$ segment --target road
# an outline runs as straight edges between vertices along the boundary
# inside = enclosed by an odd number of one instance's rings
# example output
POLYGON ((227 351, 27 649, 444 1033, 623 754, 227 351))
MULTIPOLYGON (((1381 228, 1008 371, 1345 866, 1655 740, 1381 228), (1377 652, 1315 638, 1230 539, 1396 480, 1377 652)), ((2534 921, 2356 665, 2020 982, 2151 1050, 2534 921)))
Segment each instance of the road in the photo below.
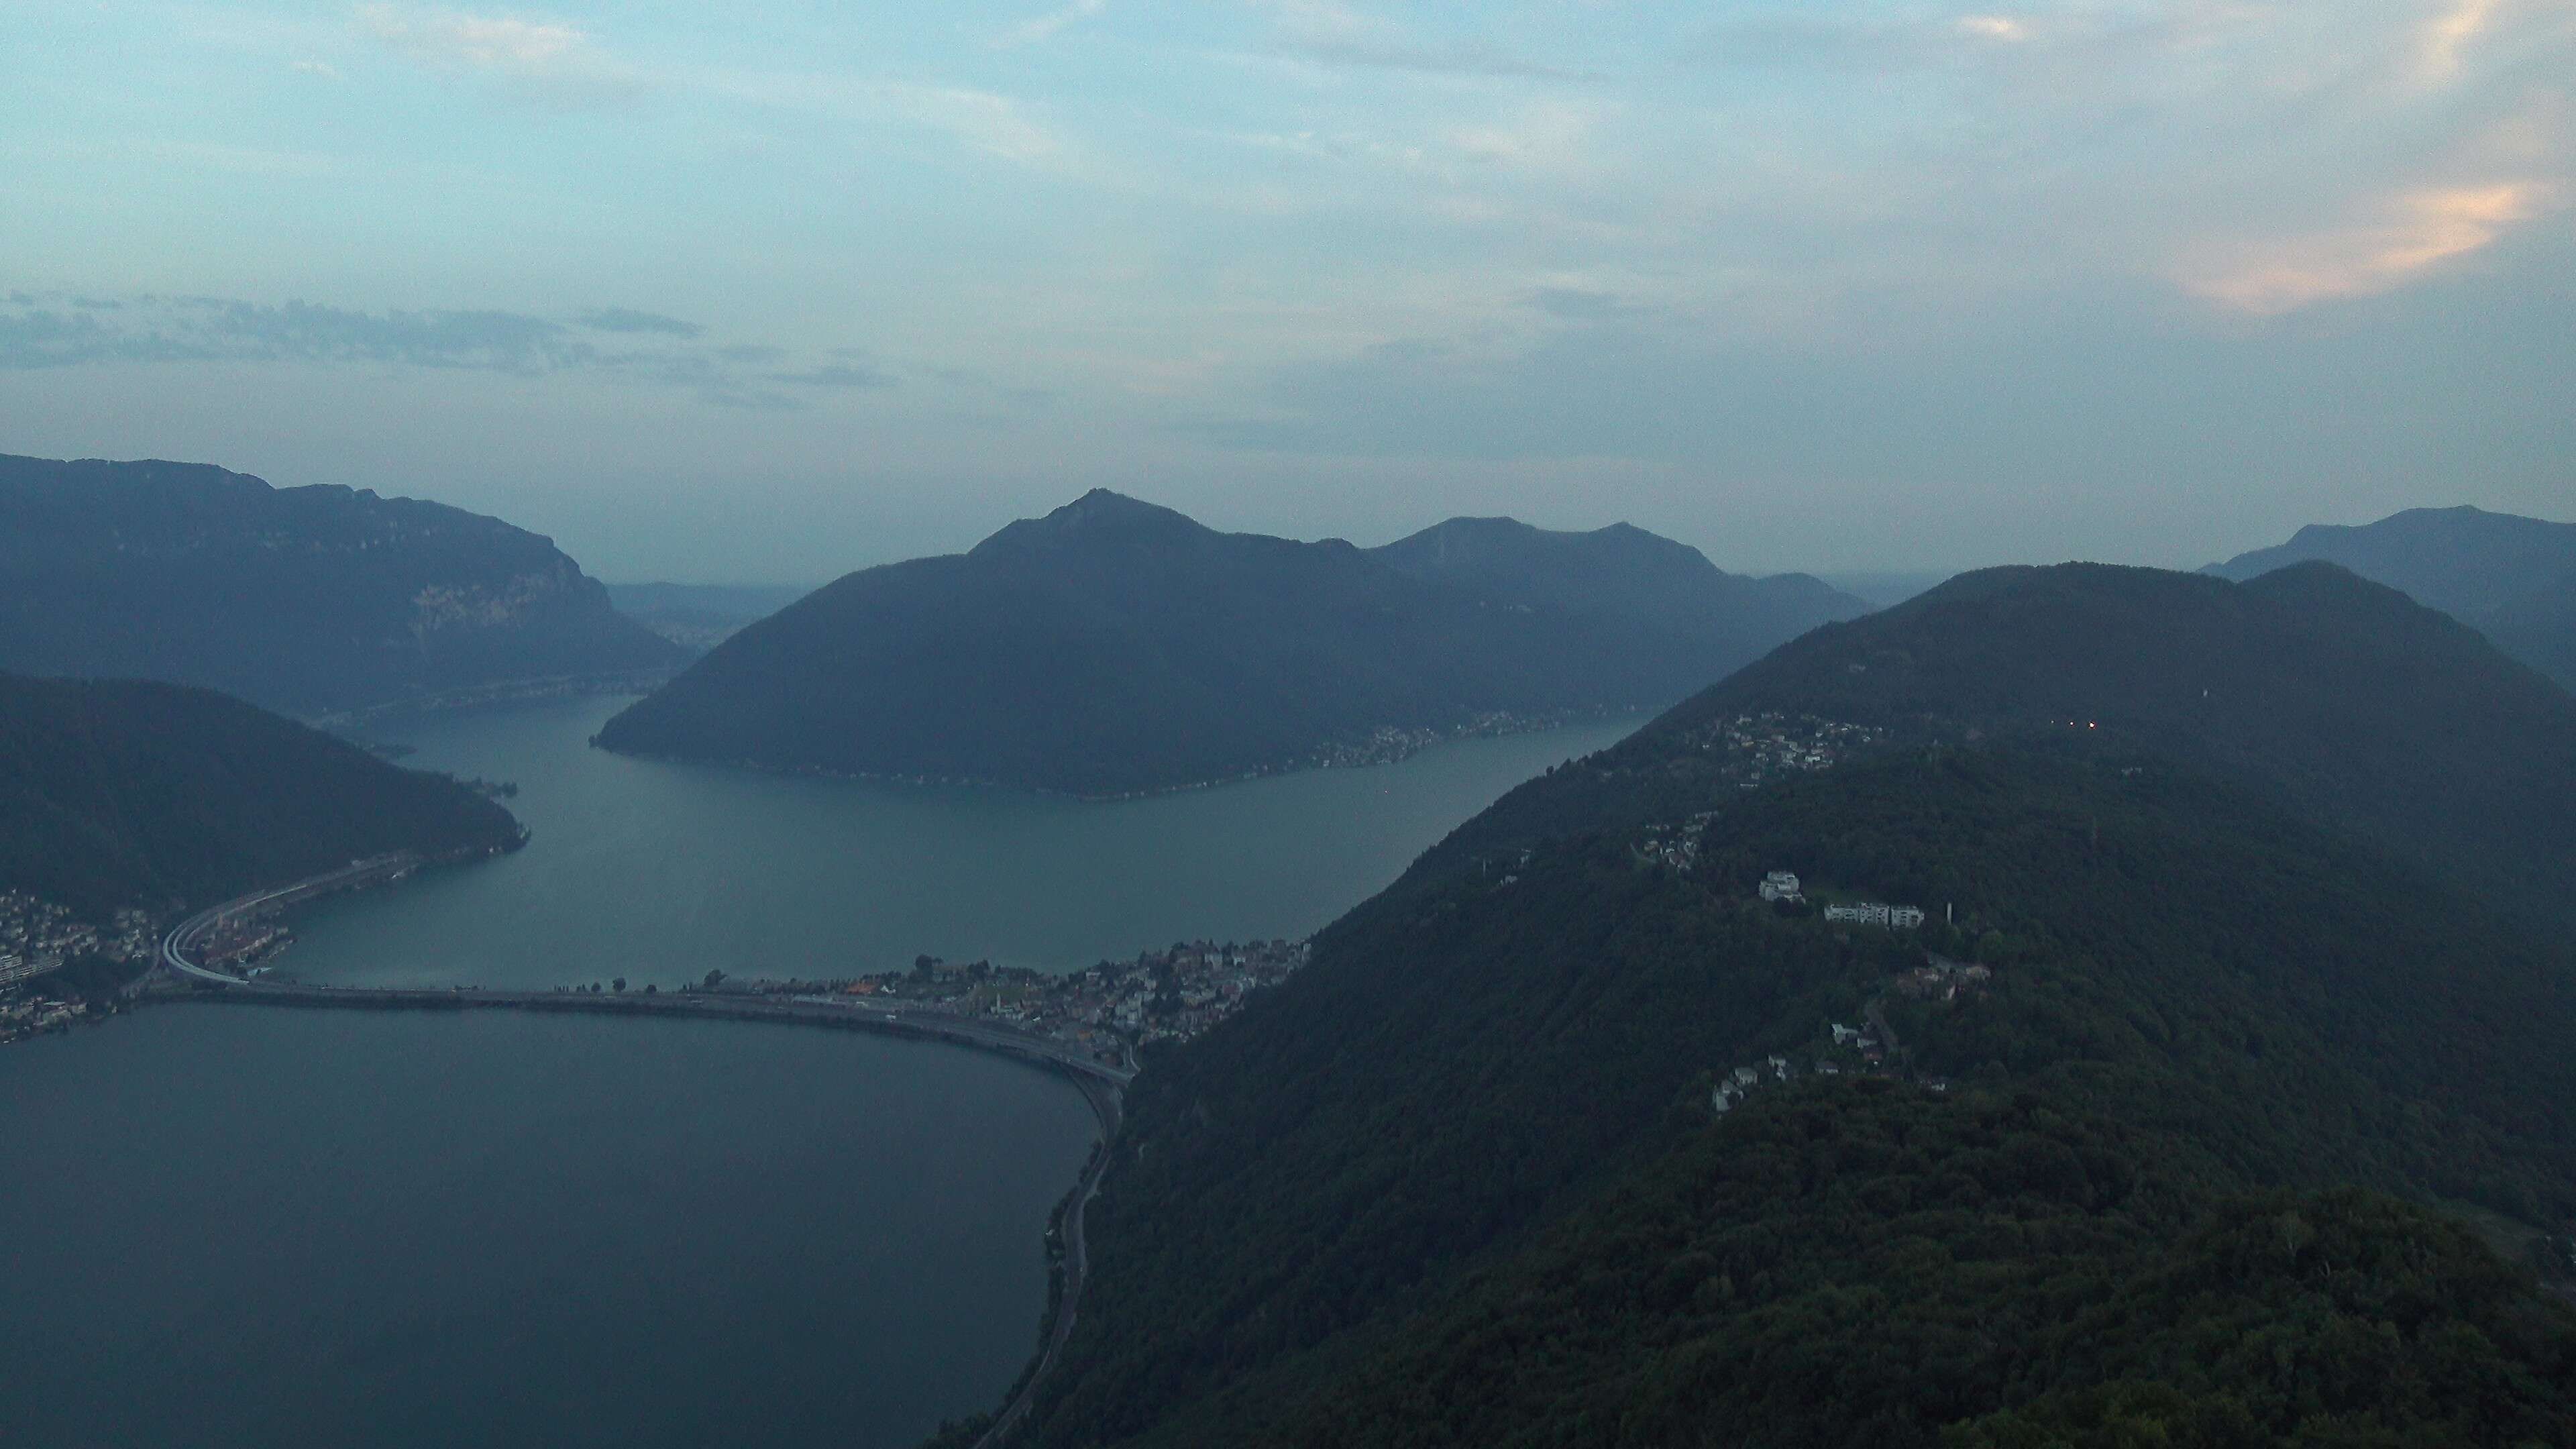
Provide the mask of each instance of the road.
POLYGON ((1062 1290, 1049 1336, 1033 1368, 1024 1377, 1018 1390, 998 1412, 985 1433, 976 1442, 975 1449, 994 1449, 1031 1412, 1037 1390, 1054 1368, 1074 1327, 1087 1271, 1087 1250, 1084 1227, 1085 1213, 1109 1165, 1121 1104, 1115 1092, 1102 1092, 1086 1084, 1085 1095, 1090 1098, 1103 1126, 1100 1148, 1088 1164, 1072 1196, 1061 1223, 1064 1250, 1062 1290))

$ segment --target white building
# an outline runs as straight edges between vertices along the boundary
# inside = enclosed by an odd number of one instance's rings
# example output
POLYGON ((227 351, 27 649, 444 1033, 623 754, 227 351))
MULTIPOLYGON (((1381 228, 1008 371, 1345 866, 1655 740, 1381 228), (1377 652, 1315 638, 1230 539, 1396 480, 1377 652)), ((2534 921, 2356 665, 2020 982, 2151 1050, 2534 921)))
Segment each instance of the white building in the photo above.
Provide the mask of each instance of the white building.
POLYGON ((1768 873, 1758 889, 1761 899, 1767 902, 1774 902, 1783 900, 1796 901, 1801 899, 1799 878, 1792 871, 1776 870, 1768 873))
POLYGON ((1824 916, 1829 922, 1872 925, 1902 929, 1920 928, 1926 918, 1924 912, 1914 906, 1891 906, 1885 903, 1864 901, 1848 904, 1832 904, 1825 907, 1824 916))

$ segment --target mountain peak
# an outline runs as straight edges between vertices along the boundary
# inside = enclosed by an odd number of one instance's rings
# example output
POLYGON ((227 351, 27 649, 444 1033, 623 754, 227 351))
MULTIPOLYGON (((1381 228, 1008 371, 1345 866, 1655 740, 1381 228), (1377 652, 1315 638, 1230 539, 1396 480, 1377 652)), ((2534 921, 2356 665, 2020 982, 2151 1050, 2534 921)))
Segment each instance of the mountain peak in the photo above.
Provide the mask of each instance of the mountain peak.
POLYGON ((1178 511, 1102 488, 1096 488, 1040 517, 1015 521, 984 540, 973 552, 1002 549, 1090 547, 1109 545, 1164 546, 1212 534, 1211 530, 1178 511))

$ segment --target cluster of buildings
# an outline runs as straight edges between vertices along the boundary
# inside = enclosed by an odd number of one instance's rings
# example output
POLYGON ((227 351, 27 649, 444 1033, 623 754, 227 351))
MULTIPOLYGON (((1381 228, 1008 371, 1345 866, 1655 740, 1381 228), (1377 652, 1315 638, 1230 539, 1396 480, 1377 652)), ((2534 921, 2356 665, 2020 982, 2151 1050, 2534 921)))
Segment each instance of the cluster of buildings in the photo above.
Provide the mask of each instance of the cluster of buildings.
POLYGON ((1891 987, 1900 994, 1923 1000, 1951 1002, 1981 994, 1992 982, 1992 969, 1982 964, 1962 963, 1936 953, 1927 952, 1925 965, 1898 977, 1891 987))
MULTIPOLYGON (((1866 925, 1909 930, 1921 927, 1927 918, 1924 911, 1912 905, 1894 905, 1872 901, 1827 903, 1821 910, 1828 923, 1866 925)), ((1757 886, 1758 897, 1768 903, 1804 904, 1806 899, 1798 876, 1789 870, 1771 870, 1757 886)))
POLYGON ((120 962, 149 959, 156 947, 155 923, 147 913, 133 909, 119 910, 106 930, 77 918, 69 908, 20 890, 0 892, 0 1043, 68 1024, 82 1013, 81 1002, 50 990, 54 976, 68 965, 91 957, 120 962))
POLYGON ((1148 1042, 1190 1039, 1232 1016, 1255 991, 1284 980, 1308 963, 1311 949, 1307 942, 1273 940, 1244 943, 1187 942, 1063 975, 984 962, 955 963, 923 955, 910 969, 828 981, 725 981, 719 973, 697 991, 795 996, 898 1011, 930 1011, 991 1021, 1063 1043, 1112 1066, 1133 1066, 1136 1050, 1148 1042))
POLYGON ((1661 823, 1649 826, 1635 849, 1642 859, 1667 866, 1684 873, 1690 872, 1696 865, 1701 837, 1707 824, 1715 818, 1716 812, 1700 812, 1677 824, 1661 823))
MULTIPOLYGON (((1711 1092, 1711 1110, 1721 1116, 1767 1085, 1792 1081, 1803 1076, 1833 1077, 1843 1075, 1893 1076, 1906 1073, 1895 1033, 1883 1014, 1884 996, 1873 998, 1863 1009, 1861 1026, 1829 1022, 1826 1039, 1817 1041, 1803 1066, 1786 1055, 1770 1055, 1759 1064, 1738 1066, 1720 1074, 1711 1092)), ((1982 964, 1963 963, 1927 950, 1923 966, 1898 974, 1888 983, 1891 992, 1918 1000, 1953 1003, 1981 996, 1994 979, 1992 969, 1982 964)), ((1917 1084, 1933 1091, 1948 1091, 1948 1080, 1935 1076, 1911 1076, 1917 1084)))
POLYGON ((1788 775, 1829 769, 1859 750, 1883 743, 1890 737, 1885 729, 1803 715, 1763 712, 1714 721, 1698 728, 1686 742, 1686 747, 1716 760, 1741 789, 1754 789, 1788 775))
POLYGON ((1823 908, 1824 919, 1832 923, 1870 925, 1894 929, 1917 929, 1925 922, 1926 915, 1920 908, 1910 905, 1891 905, 1883 902, 1861 901, 1829 904, 1823 908))

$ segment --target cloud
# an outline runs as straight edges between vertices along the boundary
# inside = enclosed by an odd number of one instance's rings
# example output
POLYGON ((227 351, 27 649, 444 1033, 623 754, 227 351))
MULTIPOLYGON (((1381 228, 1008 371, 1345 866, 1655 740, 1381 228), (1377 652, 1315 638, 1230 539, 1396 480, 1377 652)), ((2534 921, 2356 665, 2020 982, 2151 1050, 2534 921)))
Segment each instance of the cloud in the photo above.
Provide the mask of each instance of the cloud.
POLYGON ((873 90, 897 116, 926 128, 939 131, 976 150, 1024 165, 1061 168, 1071 162, 1071 147, 1052 130, 1028 118, 1014 99, 980 90, 889 83, 873 90))
POLYGON ((1099 17, 1107 10, 1106 0, 1075 0, 1063 8, 1028 20, 1007 29, 992 42, 995 49, 1010 48, 1040 43, 1079 23, 1099 17))
POLYGON ((1960 17, 1953 26, 1961 34, 1988 40, 2016 43, 2028 40, 2030 33, 2027 26, 2019 20, 2001 15, 1981 14, 1960 17))
POLYGON ((2369 224, 2287 238, 2255 246, 2209 270, 2184 276, 2183 284, 2190 292, 2253 315, 2277 315, 2323 301, 2385 293, 2416 279, 2441 264, 2486 248, 2514 226, 2539 214, 2553 198, 2547 186, 2527 181, 2417 190, 2382 203, 2384 218, 2369 224))
POLYGON ((2503 0, 2456 0, 2424 26, 2420 40, 2422 75, 2427 81, 2438 82, 2453 79, 2461 69, 2465 50, 2490 29, 2504 5, 2503 0))
POLYGON ((1473 40, 1430 41, 1393 22, 1358 11, 1335 0, 1255 0, 1273 16, 1271 52, 1309 63, 1328 66, 1496 78, 1563 80, 1598 80, 1599 75, 1536 62, 1473 40))
POLYGON ((872 366, 846 362, 834 362, 799 371, 766 373, 767 380, 795 386, 832 389, 872 389, 895 386, 895 378, 872 366))
POLYGON ((594 330, 617 333, 650 333, 692 338, 700 336, 706 329, 701 325, 658 314, 630 309, 613 307, 593 310, 576 315, 575 321, 580 325, 594 330))
POLYGON ((190 362, 364 364, 533 376, 583 373, 694 391, 707 402, 736 407, 802 406, 774 385, 847 390, 892 387, 898 379, 850 349, 832 349, 810 366, 799 368, 788 349, 762 344, 704 345, 699 325, 637 309, 605 308, 582 314, 572 323, 502 310, 452 309, 366 311, 300 301, 272 304, 224 298, 141 296, 113 301, 16 293, 0 311, 0 371, 33 371, 101 364, 190 362), (630 339, 610 346, 587 335, 595 331, 630 339))
POLYGON ((444 9, 408 9, 389 3, 368 3, 357 8, 358 23, 379 42, 433 71, 479 78, 542 103, 570 107, 604 104, 627 98, 645 88, 641 73, 608 53, 589 32, 568 23, 479 15, 444 9))
POLYGON ((290 68, 297 73, 305 74, 332 81, 338 81, 342 78, 340 72, 334 67, 326 62, 311 60, 297 60, 292 63, 290 68))

